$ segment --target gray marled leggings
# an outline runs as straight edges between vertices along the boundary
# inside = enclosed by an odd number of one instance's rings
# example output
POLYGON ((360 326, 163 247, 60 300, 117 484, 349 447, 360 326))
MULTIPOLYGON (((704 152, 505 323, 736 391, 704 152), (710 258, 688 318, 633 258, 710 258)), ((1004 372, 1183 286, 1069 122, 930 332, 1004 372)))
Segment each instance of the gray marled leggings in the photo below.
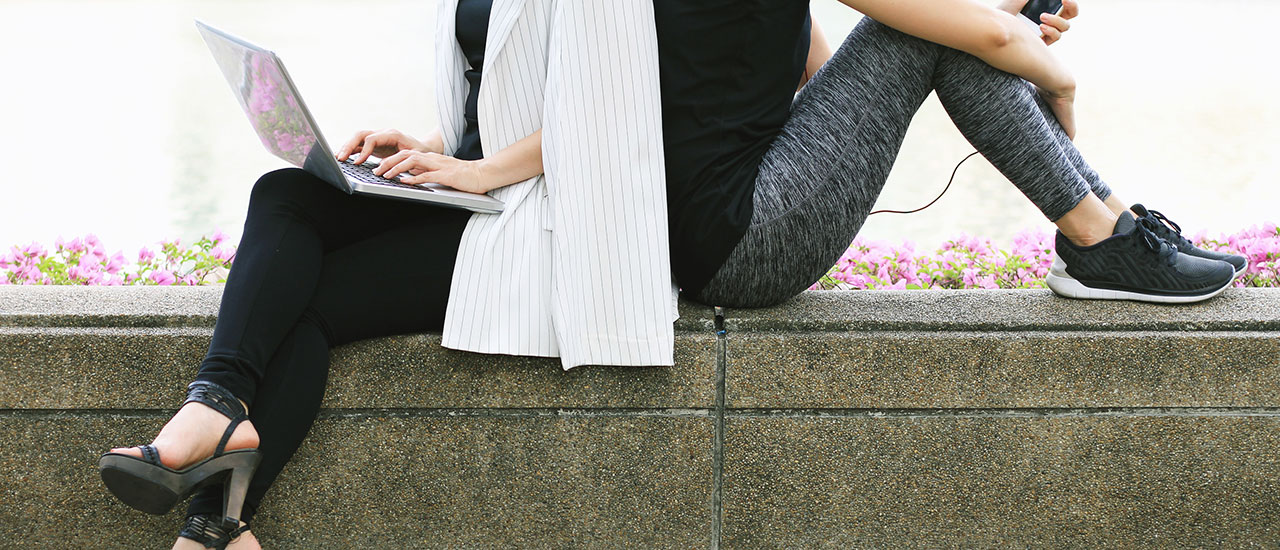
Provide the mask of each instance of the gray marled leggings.
POLYGON ((858 25, 831 59, 803 89, 795 101, 788 122, 763 159, 754 192, 754 210, 750 228, 715 276, 695 299, 706 304, 736 307, 763 307, 783 302, 809 287, 837 262, 865 221, 883 187, 912 118, 931 91, 936 91, 949 115, 965 137, 1053 222, 1071 210, 1091 191, 1104 201, 1112 193, 1097 173, 1086 164, 1031 84, 965 53, 909 36, 867 18, 858 25))

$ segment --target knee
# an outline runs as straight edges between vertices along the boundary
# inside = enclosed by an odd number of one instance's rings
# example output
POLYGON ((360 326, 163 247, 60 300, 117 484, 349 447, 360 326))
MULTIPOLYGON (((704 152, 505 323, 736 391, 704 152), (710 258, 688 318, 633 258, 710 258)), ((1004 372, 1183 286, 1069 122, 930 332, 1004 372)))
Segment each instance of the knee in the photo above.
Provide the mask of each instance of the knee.
POLYGON ((301 196, 305 196, 307 190, 312 189, 314 177, 299 168, 288 168, 273 171, 262 175, 256 182, 251 192, 250 199, 251 208, 255 205, 277 204, 287 202, 301 196))
POLYGON ((339 341, 334 334, 332 326, 327 320, 324 314, 313 304, 307 307, 302 314, 299 320, 298 329, 308 328, 319 334, 326 344, 329 349, 336 347, 344 342, 339 341))

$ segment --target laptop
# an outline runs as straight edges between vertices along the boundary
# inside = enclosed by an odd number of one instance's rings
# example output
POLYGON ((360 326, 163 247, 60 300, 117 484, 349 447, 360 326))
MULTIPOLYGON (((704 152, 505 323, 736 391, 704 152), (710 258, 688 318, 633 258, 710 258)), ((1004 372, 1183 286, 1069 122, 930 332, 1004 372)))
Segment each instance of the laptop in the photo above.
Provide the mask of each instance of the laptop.
POLYGON ((283 64, 276 54, 196 20, 196 25, 254 129, 267 149, 279 158, 350 194, 361 194, 403 200, 416 201, 484 213, 497 213, 503 211, 504 204, 491 196, 460 191, 438 184, 411 185, 373 175, 372 169, 378 164, 370 162, 358 164, 337 161, 302 99, 283 64))

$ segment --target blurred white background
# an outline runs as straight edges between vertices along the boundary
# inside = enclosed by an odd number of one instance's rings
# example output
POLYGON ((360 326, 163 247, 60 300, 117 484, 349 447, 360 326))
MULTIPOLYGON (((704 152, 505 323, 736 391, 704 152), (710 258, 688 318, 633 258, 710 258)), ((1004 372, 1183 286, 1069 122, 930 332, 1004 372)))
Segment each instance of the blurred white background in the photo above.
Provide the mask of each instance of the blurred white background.
MULTIPOLYGON (((0 50, 8 61, 0 92, 0 146, 12 159, 0 177, 0 246, 96 233, 110 249, 134 253, 141 246, 172 236, 190 239, 218 227, 238 239, 251 184, 261 173, 284 166, 261 147, 191 23, 197 17, 279 52, 330 141, 338 143, 360 128, 394 127, 419 135, 436 124, 432 86, 434 1, 391 0, 357 3, 321 0, 0 0, 0 50)), ((1075 71, 1079 84, 1079 148, 1125 200, 1143 202, 1168 214, 1189 230, 1233 231, 1257 222, 1280 220, 1280 112, 1275 96, 1280 80, 1275 68, 1280 46, 1254 22, 1280 19, 1280 3, 1272 0, 1083 0, 1083 15, 1055 50, 1075 71)), ((1006 241, 1025 227, 1051 227, 1015 188, 979 157, 965 164, 948 196, 923 214, 873 216, 862 233, 874 239, 911 240, 930 248, 961 231, 1006 241)), ((915 121, 878 208, 911 209, 927 203, 943 188, 954 164, 972 150, 947 119, 936 99, 930 99, 915 121)), ((815 15, 837 46, 860 17, 834 0, 812 0, 815 15)))

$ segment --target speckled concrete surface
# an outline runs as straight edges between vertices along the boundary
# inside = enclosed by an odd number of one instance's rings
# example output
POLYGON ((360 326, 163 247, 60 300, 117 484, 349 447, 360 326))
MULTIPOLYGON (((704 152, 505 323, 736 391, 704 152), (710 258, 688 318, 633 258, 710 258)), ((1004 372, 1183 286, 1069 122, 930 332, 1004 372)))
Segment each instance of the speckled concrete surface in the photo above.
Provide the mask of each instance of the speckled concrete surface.
POLYGON ((1280 540, 1280 418, 1085 417, 1081 418, 873 418, 841 419, 729 418, 725 438, 723 546, 727 549, 780 548, 1276 548, 1280 540))
MULTIPOLYGON (((276 548, 603 547, 670 548, 884 547, 1278 547, 1280 528, 1280 290, 1233 291, 1207 304, 1185 307, 1066 301, 1043 292, 811 293, 775 310, 727 312, 727 337, 717 340, 710 308, 682 303, 675 368, 585 368, 563 373, 555 360, 469 354, 441 349, 435 334, 369 340, 336 350, 325 414, 259 519, 258 531, 276 548), (724 447, 714 445, 719 413, 726 416, 724 447), (715 473, 723 472, 723 500, 713 499, 715 473), (726 394, 717 396, 717 376, 724 374, 726 394)), ((0 512, 0 549, 13 540, 32 548, 126 548, 167 545, 180 518, 152 518, 115 504, 97 480, 96 456, 111 444, 146 442, 178 403, 209 339, 220 288, 0 288, 0 512)))
POLYGON ((1230 289, 1221 296, 1199 304, 1171 306, 1125 302, 1074 300, 1056 297, 1048 290, 903 291, 849 292, 808 292, 776 308, 753 310, 725 310, 726 326, 730 333, 773 330, 813 331, 906 330, 1280 330, 1280 289, 1230 289))
MULTIPOLYGON (((708 547, 711 529, 712 421, 709 417, 585 418, 370 418, 322 419, 278 483, 254 524, 269 548, 351 549, 356 548, 681 548, 708 547)), ((0 447, 0 541, 0 547, 43 549, 94 548, 168 548, 182 519, 176 512, 160 519, 127 508, 108 495, 97 476, 97 455, 111 444, 142 440, 162 419, 69 416, 61 418, 24 419, 0 418, 0 433, 6 433, 6 444, 0 447)))
MULTIPOLYGON (((222 292, 221 285, 199 287, 89 287, 67 286, 0 286, 0 326, 101 327, 166 327, 213 326, 222 292)), ((712 308, 682 300, 676 329, 680 331, 707 331, 712 329, 712 308)))
POLYGON ((0 326, 96 327, 162 327, 213 326, 222 292, 221 286, 189 287, 161 287, 155 286, 133 287, 25 286, 0 286, 0 326))
MULTIPOLYGON (((375 339, 338 348, 333 355, 325 408, 554 407, 607 408, 657 407, 674 408, 712 407, 715 400, 716 336, 682 332, 676 342, 677 366, 668 368, 581 367, 565 373, 557 360, 483 355, 447 350, 439 346, 439 335, 427 334, 375 339)), ((207 347, 212 330, 205 328, 59 329, 24 327, 0 327, 0 408, 87 409, 171 409, 179 405, 207 347)))
POLYGON ((1280 407, 1280 332, 1129 332, 1113 333, 1091 332, 885 332, 881 333, 779 333, 729 334, 726 366, 727 404, 730 408, 952 408, 1091 407, 1280 407))

